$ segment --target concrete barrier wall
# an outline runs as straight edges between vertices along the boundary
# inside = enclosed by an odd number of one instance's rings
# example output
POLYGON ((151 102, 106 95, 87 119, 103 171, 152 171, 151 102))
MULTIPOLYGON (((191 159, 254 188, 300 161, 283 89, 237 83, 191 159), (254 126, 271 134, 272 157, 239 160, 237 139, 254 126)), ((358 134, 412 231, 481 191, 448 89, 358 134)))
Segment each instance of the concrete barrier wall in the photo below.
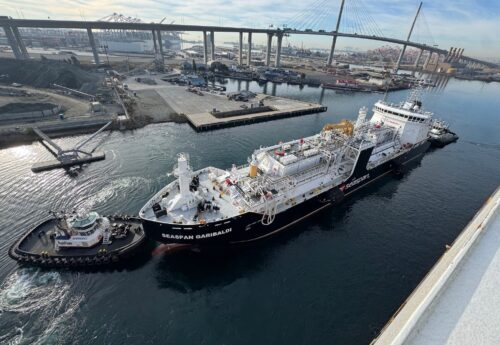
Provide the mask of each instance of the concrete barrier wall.
POLYGON ((0 122, 4 121, 21 120, 39 119, 42 118, 53 117, 57 115, 61 109, 61 106, 56 106, 55 108, 38 111, 27 112, 19 113, 6 113, 0 114, 0 122))
POLYGON ((243 109, 239 109, 230 111, 218 112, 210 112, 217 118, 224 118, 228 117, 259 113, 272 111, 277 110, 273 107, 269 106, 259 106, 261 107, 256 107, 243 109))

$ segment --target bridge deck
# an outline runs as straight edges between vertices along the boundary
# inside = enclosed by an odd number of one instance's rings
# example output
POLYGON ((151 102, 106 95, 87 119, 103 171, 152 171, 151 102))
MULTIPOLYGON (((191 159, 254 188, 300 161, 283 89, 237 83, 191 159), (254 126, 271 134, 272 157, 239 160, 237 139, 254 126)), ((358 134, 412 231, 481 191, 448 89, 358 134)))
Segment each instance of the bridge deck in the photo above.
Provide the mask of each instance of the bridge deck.
MULTIPOLYGON (((239 32, 265 33, 276 35, 288 35, 293 34, 330 36, 347 37, 380 41, 410 46, 441 54, 448 54, 447 50, 442 49, 424 44, 396 38, 382 37, 330 31, 295 30, 274 28, 265 29, 238 27, 229 27, 202 25, 167 24, 151 23, 129 23, 121 22, 87 21, 51 20, 29 19, 15 19, 4 17, 0 17, 0 27, 23 27, 46 28, 93 29, 141 30, 180 31, 187 31, 239 32)), ((492 67, 496 67, 496 64, 490 63, 462 55, 462 59, 483 64, 492 67)))
POLYGON ((441 258, 404 304, 395 316, 386 326, 379 337, 371 345, 400 344, 418 345, 423 344, 500 344, 499 319, 500 321, 500 295, 497 290, 500 283, 500 188, 493 194, 448 250, 441 258))

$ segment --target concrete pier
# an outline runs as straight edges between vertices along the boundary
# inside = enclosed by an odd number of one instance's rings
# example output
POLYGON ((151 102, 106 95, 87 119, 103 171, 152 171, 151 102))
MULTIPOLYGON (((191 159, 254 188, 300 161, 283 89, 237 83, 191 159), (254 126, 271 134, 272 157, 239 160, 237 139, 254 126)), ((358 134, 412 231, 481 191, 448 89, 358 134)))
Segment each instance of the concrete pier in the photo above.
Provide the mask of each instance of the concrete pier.
POLYGON ((152 38, 155 55, 155 58, 158 54, 158 47, 157 43, 156 34, 155 30, 152 30, 152 38))
POLYGON ((267 35, 267 43, 266 60, 266 66, 269 66, 270 64, 271 56, 272 40, 273 34, 269 33, 267 35))
POLYGON ((426 70, 432 57, 433 53, 434 52, 429 52, 429 54, 426 59, 423 66, 423 70, 426 70))
POLYGON ((500 321, 500 298, 498 287, 500 268, 500 186, 476 214, 451 246, 447 246, 446 251, 383 329, 379 336, 373 341, 371 345, 427 345, 450 344, 460 345, 471 344, 500 344, 499 319, 500 321))
POLYGON ((205 31, 203 31, 203 43, 204 51, 203 49, 204 55, 204 62, 206 66, 208 63, 208 47, 207 36, 207 32, 205 31))
POLYGON ((283 34, 278 34, 277 36, 277 40, 276 55, 275 66, 276 68, 280 67, 281 54, 282 48, 282 44, 283 34))
POLYGON ((98 52, 94 38, 93 33, 91 28, 87 28, 87 31, 89 39, 90 46, 91 46, 94 58, 94 61, 96 65, 100 65, 100 62, 98 52))
POLYGON ((418 69, 419 64, 423 51, 422 49, 421 49, 418 54, 413 67, 415 68, 413 69, 418 69))
POLYGON ((34 163, 31 169, 34 172, 39 172, 46 171, 59 168, 66 168, 77 165, 81 165, 86 164, 97 161, 104 160, 105 158, 105 153, 99 151, 95 152, 88 156, 81 157, 75 160, 61 161, 56 159, 48 161, 42 162, 34 163))
POLYGON ((445 62, 447 63, 451 62, 452 59, 455 52, 455 48, 453 47, 452 46, 446 57, 445 62))
POLYGON ((271 97, 264 95, 258 95, 254 102, 264 99, 265 106, 254 109, 250 108, 244 109, 238 108, 234 110, 223 111, 214 114, 210 112, 187 114, 185 115, 192 127, 199 132, 258 122, 273 120, 283 118, 323 112, 327 111, 327 107, 319 104, 302 102, 278 97, 271 97))
POLYGON ((210 42, 211 54, 210 52, 211 60, 214 61, 215 59, 215 44, 214 31, 211 31, 210 34, 210 42))
POLYGON ((248 44, 247 61, 247 65, 250 66, 251 64, 251 60, 252 42, 252 32, 249 32, 248 35, 248 44))
POLYGON ((238 58, 239 65, 242 65, 243 63, 243 32, 239 32, 239 60, 238 58))
POLYGON ((159 55, 162 62, 164 61, 163 54, 163 44, 161 36, 161 32, 159 29, 157 32, 157 36, 159 51, 159 55))
POLYGON ((438 53, 437 52, 435 65, 433 71, 434 72, 436 72, 438 68, 440 61, 440 57, 442 56, 438 53))

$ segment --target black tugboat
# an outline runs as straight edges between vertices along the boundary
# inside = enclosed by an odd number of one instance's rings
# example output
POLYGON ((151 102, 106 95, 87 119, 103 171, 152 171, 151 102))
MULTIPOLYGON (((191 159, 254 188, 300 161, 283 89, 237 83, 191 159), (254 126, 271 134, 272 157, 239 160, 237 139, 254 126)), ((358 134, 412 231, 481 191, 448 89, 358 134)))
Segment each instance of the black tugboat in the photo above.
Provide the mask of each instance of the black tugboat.
POLYGON ((120 262, 136 253, 145 241, 145 235, 139 218, 125 216, 100 216, 97 212, 81 213, 74 212, 69 214, 51 212, 52 217, 28 231, 17 241, 11 247, 9 251, 10 257, 22 263, 46 267, 88 267, 108 265, 120 262))
POLYGON ((429 140, 434 148, 435 147, 441 148, 458 140, 458 135, 450 130, 449 129, 449 125, 444 122, 439 120, 435 120, 432 125, 432 128, 429 133, 429 140))

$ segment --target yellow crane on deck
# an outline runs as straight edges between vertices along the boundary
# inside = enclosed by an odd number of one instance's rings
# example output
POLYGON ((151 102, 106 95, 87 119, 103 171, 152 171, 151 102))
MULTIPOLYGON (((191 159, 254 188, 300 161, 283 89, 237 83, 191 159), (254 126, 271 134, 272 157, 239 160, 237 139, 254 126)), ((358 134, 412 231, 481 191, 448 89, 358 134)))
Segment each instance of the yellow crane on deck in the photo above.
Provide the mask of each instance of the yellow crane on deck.
POLYGON ((340 123, 334 124, 327 124, 323 127, 322 131, 327 131, 335 129, 339 130, 344 134, 350 136, 352 136, 354 131, 354 125, 351 121, 343 119, 340 123))

